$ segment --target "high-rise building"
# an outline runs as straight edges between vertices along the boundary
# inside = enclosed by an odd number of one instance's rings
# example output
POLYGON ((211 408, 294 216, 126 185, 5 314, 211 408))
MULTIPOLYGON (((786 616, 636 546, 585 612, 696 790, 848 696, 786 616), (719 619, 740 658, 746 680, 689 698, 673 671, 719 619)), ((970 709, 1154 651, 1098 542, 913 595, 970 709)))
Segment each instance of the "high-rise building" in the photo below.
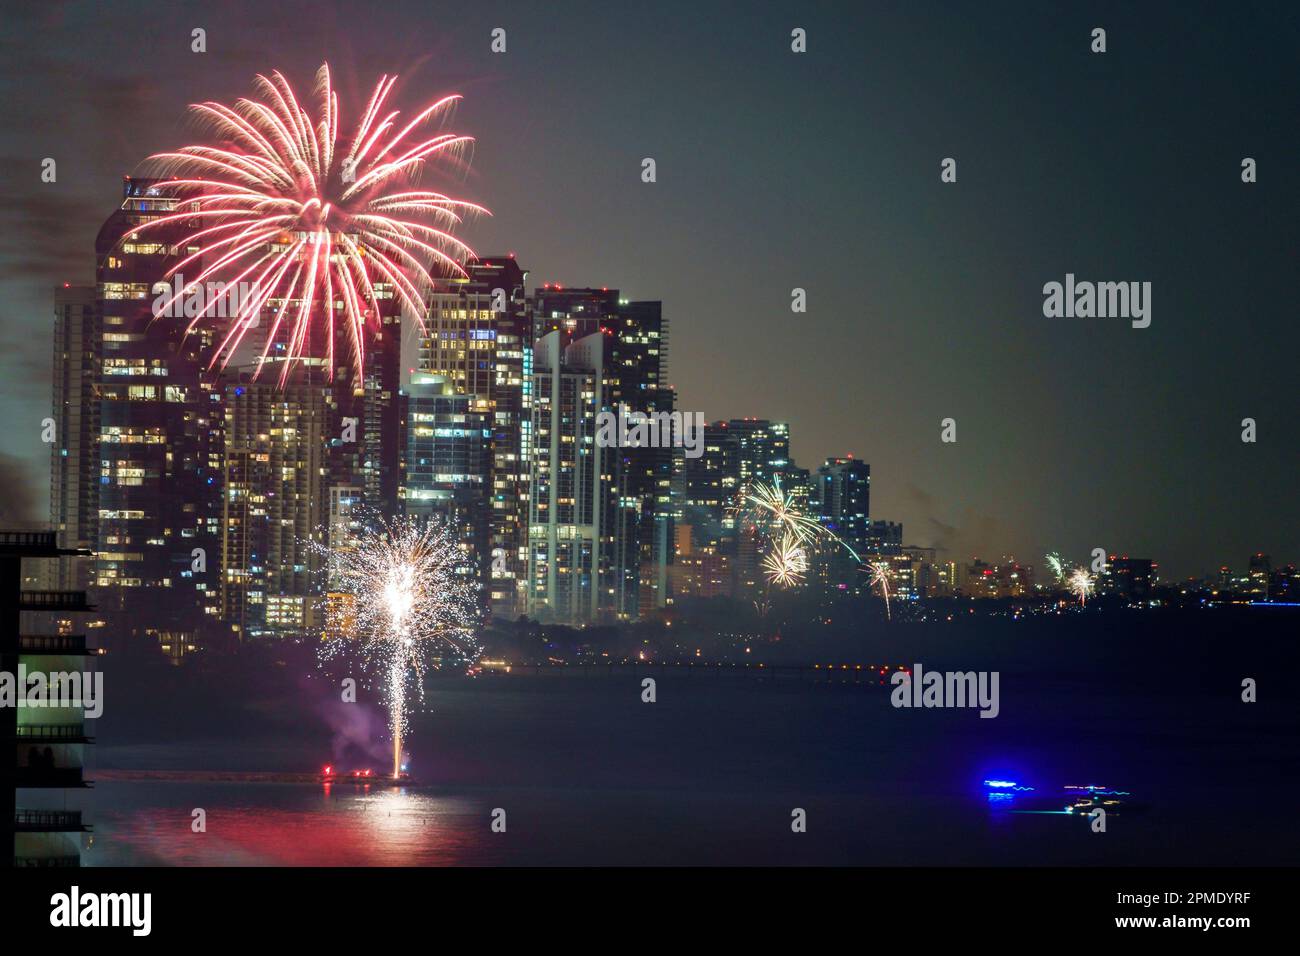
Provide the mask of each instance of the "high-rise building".
POLYGON ((799 467, 791 460, 778 474, 781 487, 799 511, 804 514, 816 515, 817 511, 815 500, 816 487, 810 469, 799 467))
MULTIPOLYGON (((354 342, 348 322, 326 320, 322 295, 314 300, 303 342, 291 349, 294 323, 275 320, 282 305, 292 313, 303 305, 302 299, 269 299, 241 347, 233 351, 224 378, 227 382, 241 378, 257 383, 310 385, 322 389, 328 412, 321 434, 326 449, 323 487, 359 489, 359 504, 381 515, 393 515, 398 509, 400 442, 400 390, 404 380, 402 301, 391 282, 371 282, 360 309, 363 321, 359 342, 354 342), (364 357, 358 370, 355 358, 358 352, 364 357), (257 348, 247 348, 249 341, 256 342, 257 348)), ((343 308, 336 299, 335 310, 343 308)))
MULTIPOLYGON (((400 493, 405 513, 412 516, 434 518, 453 530, 465 558, 463 571, 485 585, 490 580, 492 557, 490 545, 493 432, 491 412, 481 408, 470 395, 456 393, 443 378, 418 374, 403 390, 403 446, 400 493)), ((482 594, 485 605, 490 597, 486 586, 482 594)))
POLYGON ((532 459, 530 473, 526 603, 529 615, 545 622, 588 623, 608 618, 614 606, 615 585, 609 564, 611 549, 607 548, 606 503, 612 489, 604 461, 605 449, 595 441, 598 414, 602 408, 603 333, 596 331, 573 341, 558 329, 541 337, 532 348, 532 459))
POLYGON ((827 459, 810 481, 810 499, 807 510, 838 540, 819 547, 814 563, 814 570, 824 585, 858 587, 862 582, 858 564, 870 551, 869 518, 870 468, 867 463, 849 456, 827 459))
POLYGON ((709 580, 706 596, 730 596, 736 592, 736 561, 738 542, 736 507, 741 488, 738 438, 721 423, 705 425, 701 453, 696 457, 679 456, 675 463, 678 471, 673 512, 676 524, 672 592, 685 596, 705 596, 692 569, 708 564, 700 573, 709 580), (685 562, 679 572, 677 562, 685 562))
POLYGON ((1273 569, 1270 576, 1268 600, 1274 602, 1294 603, 1300 600, 1300 572, 1294 564, 1289 564, 1280 568, 1273 569))
POLYGON ((482 474, 488 509, 485 591, 493 614, 508 618, 523 613, 524 570, 527 564, 528 474, 531 372, 532 314, 525 290, 526 273, 511 256, 487 256, 466 265, 467 278, 452 280, 429 296, 424 335, 417 338, 415 354, 404 362, 407 379, 416 372, 445 380, 451 393, 465 397, 465 415, 484 416, 490 432, 488 469, 482 474))
MULTIPOLYGON (((381 313, 376 324, 366 332, 368 341, 364 366, 364 381, 360 389, 353 387, 349 396, 346 391, 348 369, 336 368, 335 404, 341 411, 350 397, 355 415, 359 398, 363 429, 356 447, 362 451, 359 472, 343 483, 361 485, 367 506, 386 515, 395 514, 399 506, 400 462, 402 444, 400 395, 405 378, 401 364, 402 320, 398 299, 390 298, 380 302, 381 313)), ((345 444, 341 442, 333 447, 343 451, 345 444)), ((343 472, 335 468, 335 475, 341 477, 343 472)))
MULTIPOLYGON (((621 602, 631 616, 644 615, 667 604, 669 593, 667 574, 672 558, 673 511, 672 486, 675 458, 684 456, 680 447, 662 444, 618 448, 612 460, 611 472, 619 503, 614 512, 614 541, 626 552, 615 559, 618 566, 637 569, 635 613, 631 609, 631 596, 625 595, 621 602)), ((607 317, 602 329, 606 337, 606 356, 604 380, 605 406, 612 410, 624 409, 652 416, 671 415, 675 409, 675 392, 666 384, 669 336, 669 324, 658 301, 620 301, 616 316, 607 317)))
POLYGON ((901 523, 884 520, 872 520, 868 522, 865 552, 870 554, 887 555, 900 553, 903 545, 903 528, 901 523))
POLYGON ((841 458, 830 458, 818 469, 813 495, 813 510, 827 529, 860 555, 868 553, 870 546, 870 465, 849 456, 841 458))
POLYGON ((1151 597, 1157 580, 1156 573, 1158 566, 1150 559, 1141 559, 1124 556, 1110 555, 1097 583, 1097 591, 1102 594, 1112 594, 1131 600, 1146 600, 1151 597))
MULTIPOLYGON (((753 418, 744 418, 716 422, 706 434, 719 438, 725 433, 734 442, 737 495, 752 483, 779 484, 785 493, 792 494, 799 505, 806 508, 810 497, 810 477, 807 470, 796 468, 790 458, 790 439, 788 423, 753 418)), ((750 596, 762 588, 760 541, 753 528, 736 528, 733 569, 733 596, 740 597, 750 596)))
POLYGON ((325 485, 326 430, 330 420, 329 387, 291 378, 283 387, 277 381, 241 381, 227 383, 225 432, 223 529, 221 557, 222 616, 239 639, 302 634, 313 625, 321 558, 313 543, 321 544, 322 528, 336 516, 326 510, 335 489, 327 499, 325 485))
MULTIPOLYGON (((274 336, 260 332, 261 349, 243 355, 243 366, 230 365, 221 382, 229 407, 222 468, 231 484, 224 497, 221 572, 223 620, 240 639, 317 633, 321 625, 322 556, 311 544, 343 547, 348 534, 358 530, 364 514, 395 516, 400 505, 403 397, 403 328, 401 302, 391 283, 374 282, 363 308, 365 322, 360 346, 364 356, 359 373, 353 363, 355 347, 343 323, 311 322, 298 358, 288 360, 290 331, 284 324, 274 336)), ((271 299, 252 334, 271 324, 280 303, 271 299)))
POLYGON ((1248 573, 1249 581, 1248 593, 1253 600, 1263 601, 1268 599, 1270 578, 1272 571, 1271 560, 1269 555, 1259 552, 1250 556, 1248 573))
MULTIPOLYGON (((86 709, 59 698, 40 708, 0 706, 0 735, 15 748, 0 765, 0 841, 5 860, 15 866, 80 866, 81 834, 88 829, 77 806, 77 793, 89 786, 83 775, 85 747, 91 740, 84 722, 86 709)), ((22 626, 22 615, 53 613, 68 621, 67 615, 92 610, 83 591, 24 591, 23 560, 85 558, 85 550, 60 547, 54 531, 0 531, 0 672, 16 676, 20 668, 44 674, 84 674, 90 651, 85 636, 70 633, 32 634, 22 626)))
MULTIPOLYGON (((681 449, 660 444, 598 448, 600 487, 597 497, 599 538, 600 614, 618 619, 632 619, 668 603, 668 570, 673 550, 673 477, 681 449)), ((546 286, 533 292, 533 329, 539 345, 546 336, 557 334, 557 348, 547 356, 563 355, 562 364, 569 363, 570 346, 586 341, 580 352, 598 363, 585 368, 597 376, 593 411, 666 417, 674 411, 675 395, 666 384, 668 325, 659 302, 631 302, 619 298, 618 290, 587 288, 568 289, 546 286)), ((539 348, 533 349, 534 413, 543 394, 537 389, 539 348)), ((534 467, 545 457, 539 434, 532 437, 534 467)))
POLYGON ((990 564, 976 558, 966 567, 965 580, 961 590, 964 595, 976 598, 1028 597, 1034 593, 1034 572, 1032 566, 1022 564, 1010 557, 1006 557, 998 564, 990 564))
POLYGON ((218 615, 217 556, 221 515, 221 390, 204 370, 214 337, 202 327, 187 335, 185 314, 155 317, 156 286, 188 250, 177 247, 179 222, 141 232, 139 227, 184 209, 152 180, 126 178, 122 204, 103 226, 97 239, 97 299, 102 326, 97 455, 99 490, 94 583, 97 603, 109 622, 110 639, 144 637, 174 646, 190 646, 218 615), (139 615, 137 605, 149 607, 150 615, 139 615))
POLYGON ((933 562, 925 586, 925 596, 950 598, 956 596, 962 587, 957 563, 949 560, 933 562))
POLYGON ((362 501, 362 493, 360 488, 344 486, 331 486, 328 490, 329 499, 327 540, 332 547, 344 542, 361 531, 362 525, 357 511, 362 501))
POLYGON ((889 588, 892 598, 896 600, 914 600, 924 595, 925 575, 925 554, 914 553, 910 548, 893 554, 886 555, 881 558, 889 568, 889 588))
MULTIPOLYGON (((99 303, 94 286, 65 286, 55 290, 52 416, 55 436, 51 446, 50 520, 63 548, 92 552, 97 543, 100 473, 98 447, 102 336, 99 303)), ((94 558, 91 554, 51 562, 52 586, 59 590, 88 590, 94 582, 94 558)))
POLYGON ((716 540, 708 540, 706 536, 696 536, 691 525, 676 523, 674 527, 675 537, 675 557, 668 573, 675 601, 700 598, 727 597, 734 592, 734 551, 725 551, 716 540))
POLYGON ((772 482, 779 479, 783 485, 788 483, 787 474, 791 468, 789 427, 787 423, 745 417, 717 423, 735 437, 737 443, 741 485, 754 481, 772 482))
POLYGON ((702 450, 699 457, 682 459, 682 490, 679 511, 682 522, 690 526, 696 543, 702 545, 734 537, 735 523, 734 509, 741 487, 739 447, 737 437, 726 428, 724 423, 706 425, 702 450))
POLYGON ((951 578, 951 571, 936 562, 936 549, 928 547, 904 546, 899 554, 892 556, 887 559, 895 569, 906 569, 906 578, 899 580, 894 589, 901 599, 913 600, 936 595, 951 578))

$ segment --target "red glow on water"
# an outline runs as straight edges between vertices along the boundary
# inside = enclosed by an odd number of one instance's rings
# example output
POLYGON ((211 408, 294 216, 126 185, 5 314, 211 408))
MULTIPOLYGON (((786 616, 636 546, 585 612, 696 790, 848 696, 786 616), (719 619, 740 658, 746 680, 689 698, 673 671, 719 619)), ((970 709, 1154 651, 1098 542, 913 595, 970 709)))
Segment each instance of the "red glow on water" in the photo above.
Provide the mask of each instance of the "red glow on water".
POLYGON ((123 816, 103 812, 98 817, 111 829, 113 846, 137 865, 226 866, 407 866, 455 865, 491 859, 495 848, 473 824, 473 808, 467 804, 390 792, 348 788, 337 794, 322 793, 320 807, 294 809, 263 807, 218 810, 209 807, 209 839, 195 840, 190 837, 190 811, 151 807, 123 816))

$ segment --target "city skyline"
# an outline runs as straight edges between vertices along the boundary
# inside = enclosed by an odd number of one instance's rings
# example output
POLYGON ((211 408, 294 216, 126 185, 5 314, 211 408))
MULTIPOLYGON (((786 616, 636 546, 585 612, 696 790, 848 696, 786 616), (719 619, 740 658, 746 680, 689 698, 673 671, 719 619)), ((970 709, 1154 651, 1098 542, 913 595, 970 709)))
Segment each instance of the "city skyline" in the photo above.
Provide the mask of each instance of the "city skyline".
MULTIPOLYGON (((1286 479, 1295 472, 1295 420, 1286 410, 1287 350, 1271 347, 1284 333, 1287 226, 1275 216, 1294 196, 1278 162, 1295 133, 1261 122, 1287 105, 1284 85, 1267 82, 1275 61, 1258 56, 1238 88, 1220 90, 1225 103, 1253 88, 1257 111, 1240 117, 1217 112, 1215 134, 1174 156, 1137 134, 1124 140, 1133 154, 1064 150, 1060 169, 1021 183, 1023 140, 956 122, 941 98, 941 76, 912 92, 945 117, 949 136, 908 142, 902 108, 871 100, 893 147, 882 179, 911 197, 899 205, 922 215, 901 227, 888 200, 861 195, 881 217, 864 219, 869 243, 898 238, 868 262, 836 252, 853 232, 817 186, 784 180, 777 157, 757 150, 683 152, 681 130, 652 98, 632 129, 605 93, 553 89, 553 49, 530 37, 532 13, 501 14, 512 39, 509 53, 491 58, 488 19, 463 18, 432 44, 438 65, 406 71, 422 54, 374 59, 358 48, 346 68, 351 98, 384 70, 403 73, 410 99, 464 86, 468 98, 457 122, 480 140, 466 192, 496 213, 469 233, 477 249, 516 252, 536 282, 619 287, 632 299, 661 299, 675 326, 673 370, 679 408, 717 420, 750 416, 791 423, 792 457, 808 465, 850 453, 870 463, 879 481, 876 512, 903 522, 910 544, 946 547, 953 559, 1011 554, 1030 564, 1050 549, 1082 558, 1093 549, 1155 557, 1168 579, 1204 574, 1260 551, 1291 561, 1300 534, 1286 479), (1154 323, 1141 331, 1109 320, 1053 320, 1042 317, 1040 286, 1070 273, 1154 282, 1154 323), (976 222, 997 224, 997 208, 1024 200, 1025 209, 1056 210, 1079 226, 1080 239, 1036 256, 1000 228, 997 250, 1020 266, 976 258, 976 222), (1248 262, 1221 262, 1211 274, 1173 240, 1189 230, 1175 197, 1194 186, 1228 229, 1252 228, 1248 262), (768 180, 782 186, 769 200, 784 226, 756 240, 736 209, 768 180), (529 96, 520 69, 555 103, 587 105, 575 117, 524 107, 524 124, 506 122, 529 96), (708 222, 711 203, 731 230, 690 240, 673 227, 690 210, 708 222), (1241 184, 1237 165, 1244 154, 1260 158, 1260 182, 1241 184), (614 134, 596 160, 574 156, 602 130, 614 134), (1059 206, 1060 178, 1080 184, 1078 205, 1059 206), (941 184, 939 160, 957 155, 959 182, 941 184), (788 305, 794 286, 808 290, 808 313, 793 316, 788 305), (659 182, 639 182, 640 159, 657 157, 659 182), (967 322, 956 303, 985 302, 982 321, 967 322), (957 419, 958 443, 940 444, 940 420, 957 419), (1259 421, 1258 443, 1240 442, 1240 419, 1259 421), (813 328, 825 331, 811 347, 786 340, 813 328), (720 168, 735 168, 734 180, 697 181, 720 168), (1116 162, 1133 164, 1115 199, 1116 162), (1170 243, 1138 243, 1159 224, 1170 243), (536 196, 556 199, 540 217, 536 196), (1122 256, 1099 254, 1112 241, 1122 256)), ((278 66, 301 81, 321 53, 303 34, 246 11, 280 41, 273 52, 235 54, 217 43, 221 22, 206 15, 212 51, 196 66, 185 42, 160 57, 174 83, 109 64, 95 94, 96 121, 80 132, 33 127, 48 146, 31 155, 7 142, 7 161, 30 185, 9 187, 5 203, 22 216, 0 259, 10 293, 0 324, 28 330, 6 362, 19 418, 33 422, 4 436, 10 486, 31 488, 27 520, 44 519, 41 429, 49 394, 48 325, 22 316, 49 316, 51 285, 87 280, 94 229, 110 209, 113 181, 146 155, 176 143, 186 102, 243 93, 250 74, 278 66), (109 147, 88 163, 66 161, 71 146, 88 134, 109 147), (39 158, 60 156, 58 184, 39 183, 39 158)), ((1110 34, 1141 36, 1145 58, 1139 63, 1114 44, 1103 68, 1083 60, 1088 21, 1027 27, 1053 44, 1037 70, 1076 53, 1060 97, 1068 104, 1079 72, 1113 85, 1120 123, 1145 120, 1125 111, 1121 88, 1150 91, 1163 55, 1141 14, 1107 12, 1110 34)), ((683 29, 677 75, 658 68, 652 53, 665 38, 650 28, 620 52, 660 86, 718 79, 704 52, 707 38, 683 29)), ((803 16, 811 53, 846 60, 841 19, 865 36, 892 33, 906 57, 921 28, 847 14, 803 16)), ((744 103, 790 102, 763 84, 788 81, 790 97, 819 88, 790 55, 784 36, 761 37, 734 26, 738 44, 771 43, 775 76, 735 95, 744 103)), ((87 28, 122 29, 75 5, 33 18, 32 30, 67 37, 69 54, 88 41, 87 28)), ((796 114, 834 145, 837 110, 811 96, 796 114)), ((58 81, 72 108, 92 102, 88 66, 58 81)), ((150 21, 188 38, 186 9, 150 21)), ((43 93, 12 93, 29 118, 40 116, 43 93)), ((763 141, 733 118, 724 130, 749 148, 763 141)), ((1164 103, 1172 130, 1191 118, 1169 95, 1164 103)), ((866 188, 836 168, 841 198, 866 188)), ((1047 94, 1021 103, 1041 123, 1047 94)), ((694 129, 719 120, 692 103, 694 129)), ((412 12, 400 7, 379 16, 398 24, 412 12)), ((710 52, 725 64, 727 43, 710 52)))

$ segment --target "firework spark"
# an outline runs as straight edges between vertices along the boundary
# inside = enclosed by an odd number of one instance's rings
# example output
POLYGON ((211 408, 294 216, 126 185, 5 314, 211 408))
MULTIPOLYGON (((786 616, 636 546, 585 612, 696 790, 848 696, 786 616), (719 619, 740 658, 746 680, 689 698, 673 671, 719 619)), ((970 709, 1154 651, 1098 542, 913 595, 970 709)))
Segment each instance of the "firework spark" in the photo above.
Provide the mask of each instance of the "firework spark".
POLYGON ((881 595, 885 602, 887 621, 891 616, 889 599, 890 593, 889 588, 890 568, 887 562, 877 561, 866 565, 866 569, 872 576, 868 587, 879 587, 881 595))
MULTIPOLYGON (((210 128, 213 142, 153 155, 146 163, 167 180, 158 187, 178 200, 176 213, 145 223, 128 236, 170 224, 192 230, 177 245, 188 253, 166 276, 199 262, 200 274, 158 307, 169 314, 176 301, 213 281, 254 290, 236 306, 211 364, 224 363, 266 309, 271 323, 261 361, 278 341, 285 350, 281 384, 296 361, 323 360, 333 378, 336 323, 343 324, 358 380, 364 367, 365 331, 381 323, 379 299, 394 297, 422 322, 423 291, 435 285, 435 276, 465 275, 463 266, 475 253, 450 232, 468 215, 488 212, 482 206, 416 187, 422 168, 436 161, 462 163, 473 138, 435 130, 412 134, 426 126, 445 122, 460 95, 444 96, 399 126, 399 112, 385 105, 398 77, 381 77, 351 138, 340 139, 340 110, 328 63, 318 70, 314 92, 314 117, 302 106, 286 78, 277 71, 256 78, 257 99, 239 98, 232 107, 212 101, 190 107, 210 128), (326 354, 314 356, 308 333, 319 325, 326 354)), ((187 334, 217 309, 216 299, 190 321, 187 334)))
POLYGON ((793 493, 784 491, 778 476, 771 484, 761 481, 749 482, 742 491, 735 511, 747 527, 758 529, 768 533, 775 541, 778 535, 794 537, 799 543, 808 544, 814 541, 818 536, 829 533, 819 522, 807 515, 800 509, 793 493))
POLYGON ((1073 571, 1068 578, 1068 585, 1070 589, 1079 599, 1081 604, 1086 604, 1087 597, 1094 589, 1094 580, 1086 570, 1080 568, 1073 571))
POLYGON ((857 555, 849 545, 814 518, 804 512, 794 494, 783 489, 778 475, 772 482, 752 481, 744 486, 732 510, 743 528, 757 535, 766 542, 769 550, 761 562, 769 583, 789 587, 801 584, 810 566, 809 549, 822 540, 843 546, 857 561, 857 555))
POLYGON ((800 584, 808 568, 807 554, 799 538, 792 532, 787 531, 764 558, 762 564, 770 583, 788 587, 800 584))
POLYGON ((380 682, 389 711, 394 745, 394 778, 400 774, 402 744, 411 699, 410 684, 421 701, 425 671, 440 666, 441 657, 448 652, 472 659, 480 651, 473 632, 478 620, 477 585, 464 573, 465 557, 449 527, 439 522, 405 518, 390 522, 379 516, 365 515, 362 529, 327 548, 313 545, 325 556, 330 595, 326 602, 326 640, 323 656, 357 656, 371 678, 380 682))

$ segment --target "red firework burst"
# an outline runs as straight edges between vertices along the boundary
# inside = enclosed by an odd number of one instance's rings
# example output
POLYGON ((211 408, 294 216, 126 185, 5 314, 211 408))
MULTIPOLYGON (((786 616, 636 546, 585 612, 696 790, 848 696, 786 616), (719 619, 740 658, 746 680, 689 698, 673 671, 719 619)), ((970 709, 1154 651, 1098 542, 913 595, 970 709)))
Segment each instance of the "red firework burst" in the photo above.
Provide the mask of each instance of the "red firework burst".
MULTIPOLYGON (((286 339, 281 384, 296 361, 324 357, 333 376, 335 322, 345 324, 358 380, 364 367, 364 328, 380 319, 376 284, 388 288, 422 324, 421 292, 434 284, 436 275, 465 274, 462 266, 475 253, 450 232, 467 215, 489 212, 482 206, 416 187, 422 167, 433 160, 460 160, 473 137, 434 131, 412 138, 416 129, 445 121, 460 95, 443 96, 398 129, 399 111, 384 111, 397 76, 381 76, 352 138, 340 142, 338 102, 327 63, 318 70, 313 97, 317 103, 314 123, 280 72, 256 76, 257 99, 240 98, 233 107, 207 101, 190 107, 211 127, 214 145, 190 145, 146 160, 170 180, 162 185, 183 202, 184 210, 150 222, 134 232, 197 219, 197 227, 178 244, 183 249, 199 248, 168 271, 169 278, 197 261, 200 274, 160 305, 163 311, 206 283, 243 284, 253 292, 239 300, 210 366, 233 351, 267 308, 273 317, 262 360, 279 337, 286 339), (308 333, 314 322, 325 322, 326 356, 308 355, 308 333)), ((191 321, 186 333, 213 315, 214 299, 191 321)))

